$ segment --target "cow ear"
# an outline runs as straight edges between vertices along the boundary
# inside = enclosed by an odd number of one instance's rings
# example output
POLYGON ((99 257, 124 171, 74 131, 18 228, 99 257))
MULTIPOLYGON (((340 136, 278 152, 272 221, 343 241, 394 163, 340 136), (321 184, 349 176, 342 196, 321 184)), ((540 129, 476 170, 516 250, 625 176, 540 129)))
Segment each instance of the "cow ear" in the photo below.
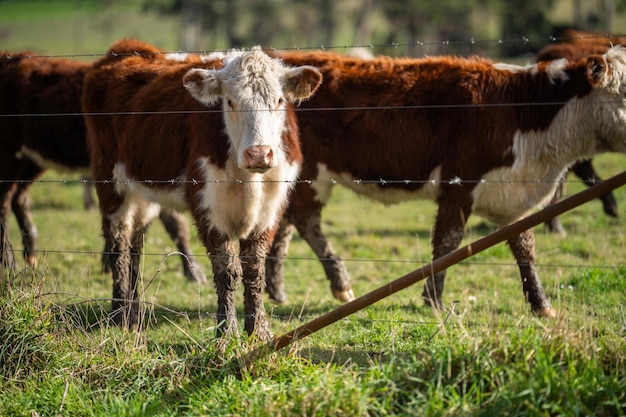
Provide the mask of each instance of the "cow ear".
POLYGON ((608 72, 608 65, 604 57, 599 55, 594 55, 589 57, 587 61, 587 77, 592 85, 597 85, 601 83, 608 72))
POLYGON ((183 84, 192 96, 197 100, 208 105, 214 104, 222 96, 223 90, 223 86, 217 71, 197 68, 188 71, 183 78, 183 84))
POLYGON ((302 66, 287 70, 286 81, 284 86, 285 94, 290 101, 305 99, 310 97, 317 89, 321 83, 322 79, 322 75, 319 70, 311 66, 302 66))

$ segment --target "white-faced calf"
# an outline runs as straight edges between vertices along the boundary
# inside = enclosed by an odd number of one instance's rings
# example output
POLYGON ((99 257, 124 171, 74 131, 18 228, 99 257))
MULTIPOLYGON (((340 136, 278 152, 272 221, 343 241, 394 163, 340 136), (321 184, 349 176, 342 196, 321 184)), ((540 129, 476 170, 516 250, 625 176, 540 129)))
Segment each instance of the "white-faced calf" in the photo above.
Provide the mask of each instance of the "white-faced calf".
POLYGON ((237 327, 234 293, 239 281, 243 279, 245 326, 247 332, 268 340, 271 335, 263 303, 265 257, 291 190, 300 170, 302 157, 292 102, 308 98, 321 82, 321 73, 311 66, 288 67, 269 57, 258 48, 233 54, 224 60, 198 64, 162 62, 128 49, 123 44, 111 46, 111 56, 101 60, 86 77, 83 100, 92 159, 92 170, 100 203, 103 233, 113 252, 113 315, 124 326, 135 327, 140 323, 137 302, 137 279, 143 232, 149 223, 154 205, 190 210, 200 237, 211 258, 218 299, 218 334, 235 332, 237 327))

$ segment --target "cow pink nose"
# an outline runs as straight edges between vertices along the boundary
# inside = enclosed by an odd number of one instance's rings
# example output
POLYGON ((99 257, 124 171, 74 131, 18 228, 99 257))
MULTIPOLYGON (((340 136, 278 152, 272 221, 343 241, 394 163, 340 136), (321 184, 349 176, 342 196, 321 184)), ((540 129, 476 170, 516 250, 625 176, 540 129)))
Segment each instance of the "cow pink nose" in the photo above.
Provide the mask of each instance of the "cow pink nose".
POLYGON ((246 168, 250 170, 257 171, 265 171, 273 166, 273 151, 271 147, 267 145, 256 145, 247 148, 244 152, 244 159, 246 164, 246 168))

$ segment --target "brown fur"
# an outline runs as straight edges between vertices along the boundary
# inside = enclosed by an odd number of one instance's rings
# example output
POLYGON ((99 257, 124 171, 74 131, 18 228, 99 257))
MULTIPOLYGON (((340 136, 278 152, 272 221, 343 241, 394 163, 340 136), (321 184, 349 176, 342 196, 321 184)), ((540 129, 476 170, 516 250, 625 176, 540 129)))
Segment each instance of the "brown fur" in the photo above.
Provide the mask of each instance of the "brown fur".
MULTIPOLYGON (((36 265, 37 232, 31 211, 29 191, 31 184, 50 167, 63 170, 88 172, 90 163, 86 140, 86 129, 82 114, 81 100, 85 73, 92 68, 90 63, 66 59, 33 57, 30 52, 14 53, 5 51, 0 53, 0 113, 11 116, 0 118, 0 152, 4 158, 0 168, 0 178, 13 181, 1 181, 0 186, 1 211, 0 240, 0 258, 5 266, 16 267, 12 248, 6 233, 9 213, 12 208, 22 232, 25 258, 29 264, 36 265), (22 146, 38 153, 48 165, 42 166, 38 161, 34 161, 22 152, 22 146), (30 114, 35 116, 19 116, 30 114)), ((188 279, 203 282, 207 280, 190 250, 186 220, 179 214, 163 211, 160 217, 183 256, 183 270, 188 279)), ((136 42, 128 45, 128 49, 149 51, 142 43, 136 42)))

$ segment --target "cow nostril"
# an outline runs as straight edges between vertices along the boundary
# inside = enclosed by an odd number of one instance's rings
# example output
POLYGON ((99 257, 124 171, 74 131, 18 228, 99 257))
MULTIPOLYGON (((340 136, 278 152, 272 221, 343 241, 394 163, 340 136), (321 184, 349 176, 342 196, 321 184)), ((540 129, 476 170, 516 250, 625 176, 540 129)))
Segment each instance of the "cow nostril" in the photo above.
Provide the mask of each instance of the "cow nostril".
POLYGON ((248 167, 251 168, 270 167, 273 161, 273 151, 271 147, 266 145, 255 145, 257 146, 252 146, 246 149, 244 153, 245 160, 248 167))

